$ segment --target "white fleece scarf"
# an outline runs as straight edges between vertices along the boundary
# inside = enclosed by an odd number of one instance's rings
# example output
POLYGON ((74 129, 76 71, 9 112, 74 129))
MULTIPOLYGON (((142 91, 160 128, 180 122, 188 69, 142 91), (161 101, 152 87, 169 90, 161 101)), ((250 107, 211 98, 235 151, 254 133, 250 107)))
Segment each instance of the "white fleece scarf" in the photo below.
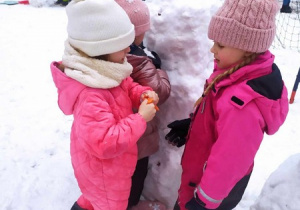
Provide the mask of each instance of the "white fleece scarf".
POLYGON ((79 52, 71 46, 67 40, 65 43, 65 51, 62 60, 62 62, 65 67, 64 71, 66 75, 89 87, 106 89, 115 87, 120 85, 123 79, 129 77, 132 72, 132 66, 127 62, 126 58, 124 64, 115 63, 97 59, 89 57, 84 54, 79 52))

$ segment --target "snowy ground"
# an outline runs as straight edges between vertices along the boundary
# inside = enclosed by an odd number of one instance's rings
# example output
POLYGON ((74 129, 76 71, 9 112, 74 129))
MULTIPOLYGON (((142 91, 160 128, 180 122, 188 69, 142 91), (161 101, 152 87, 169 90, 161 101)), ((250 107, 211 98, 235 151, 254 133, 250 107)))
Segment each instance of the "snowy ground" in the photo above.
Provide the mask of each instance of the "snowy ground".
MULTIPOLYGON (((80 193, 73 175, 69 153, 69 132, 73 117, 63 115, 58 108, 56 90, 51 77, 49 66, 51 61, 60 60, 63 52, 63 43, 66 37, 66 16, 63 7, 46 7, 36 8, 29 5, 16 5, 12 6, 0 5, 0 61, 1 65, 0 76, 0 187, 0 209, 7 210, 62 210, 69 209, 80 193)), ((146 42, 162 57, 163 66, 168 73, 173 87, 171 96, 167 103, 160 108, 162 135, 168 131, 164 128, 169 121, 185 117, 196 98, 201 94, 203 81, 211 71, 211 57, 209 50, 211 42, 207 40, 206 29, 210 17, 217 7, 219 1, 215 0, 198 5, 194 0, 186 1, 148 0, 152 16, 152 30, 148 33, 146 42)), ((290 111, 286 121, 278 133, 272 136, 266 136, 256 157, 256 165, 242 202, 238 205, 237 210, 249 210, 251 205, 253 210, 299 210, 300 202, 299 193, 300 155, 299 124, 300 118, 300 92, 293 103, 290 107, 290 111), (269 176, 290 156, 293 156, 268 181, 263 195, 258 199, 262 188, 269 176)), ((145 192, 148 197, 159 197, 171 206, 176 197, 178 175, 180 172, 178 163, 182 149, 172 148, 162 140, 161 150, 153 157, 145 192), (161 168, 155 166, 156 161, 161 161, 161 168)), ((271 51, 277 56, 275 60, 281 71, 290 94, 300 65, 300 52, 276 48, 271 51)))

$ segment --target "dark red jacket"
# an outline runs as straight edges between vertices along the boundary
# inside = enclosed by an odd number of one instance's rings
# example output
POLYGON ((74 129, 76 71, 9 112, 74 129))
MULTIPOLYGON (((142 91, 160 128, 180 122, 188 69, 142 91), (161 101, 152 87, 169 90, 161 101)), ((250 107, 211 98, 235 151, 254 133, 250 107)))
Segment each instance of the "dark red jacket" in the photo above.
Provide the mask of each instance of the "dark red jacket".
MULTIPOLYGON (((168 76, 165 71, 156 68, 156 67, 153 63, 152 59, 146 56, 140 56, 129 54, 128 53, 127 60, 133 67, 133 71, 131 75, 134 81, 141 85, 150 87, 157 93, 159 97, 159 101, 158 106, 166 101, 170 94, 171 88, 168 76)), ((145 132, 138 142, 138 158, 140 159, 149 156, 153 154, 158 150, 159 144, 159 137, 157 124, 158 124, 156 116, 153 120, 147 123, 147 127, 145 132)))

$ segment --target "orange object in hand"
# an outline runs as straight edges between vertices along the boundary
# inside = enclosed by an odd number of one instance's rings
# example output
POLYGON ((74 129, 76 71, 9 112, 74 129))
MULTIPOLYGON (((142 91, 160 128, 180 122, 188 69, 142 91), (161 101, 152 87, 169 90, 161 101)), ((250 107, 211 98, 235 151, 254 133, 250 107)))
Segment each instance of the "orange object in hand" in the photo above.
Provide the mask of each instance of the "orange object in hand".
MULTIPOLYGON (((143 97, 147 99, 147 104, 153 103, 153 98, 151 98, 147 95, 146 95, 143 97)), ((155 108, 158 112, 159 110, 159 109, 157 105, 155 105, 155 108)))

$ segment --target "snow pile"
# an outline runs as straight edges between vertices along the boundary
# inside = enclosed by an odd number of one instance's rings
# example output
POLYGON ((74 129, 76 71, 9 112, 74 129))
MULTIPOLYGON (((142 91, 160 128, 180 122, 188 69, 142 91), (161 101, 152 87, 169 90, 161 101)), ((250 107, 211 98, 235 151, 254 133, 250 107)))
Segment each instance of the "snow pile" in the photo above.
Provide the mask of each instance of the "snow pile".
POLYGON ((161 106, 158 114, 160 121, 160 148, 158 152, 150 157, 150 163, 148 175, 146 179, 143 194, 147 199, 158 200, 166 204, 171 208, 175 203, 180 182, 181 170, 180 161, 183 148, 179 148, 168 145, 164 137, 169 130, 166 125, 174 120, 187 118, 193 110, 193 106, 195 102, 202 93, 204 82, 210 73, 213 66, 213 56, 210 52, 210 48, 213 44, 207 37, 208 25, 211 17, 215 12, 220 1, 211 1, 207 2, 189 1, 162 1, 158 0, 156 1, 145 1, 149 5, 151 16, 151 29, 146 35, 145 43, 149 50, 153 50, 158 53, 162 61, 162 69, 166 70, 168 74, 172 89, 170 98, 161 106))
POLYGON ((260 195, 253 206, 251 206, 251 210, 298 210, 300 206, 300 193, 299 189, 300 185, 300 154, 296 154, 287 159, 284 163, 282 163, 276 171, 272 173, 268 180, 266 182, 264 186, 260 195), (290 191, 292 193, 286 193, 290 191))

